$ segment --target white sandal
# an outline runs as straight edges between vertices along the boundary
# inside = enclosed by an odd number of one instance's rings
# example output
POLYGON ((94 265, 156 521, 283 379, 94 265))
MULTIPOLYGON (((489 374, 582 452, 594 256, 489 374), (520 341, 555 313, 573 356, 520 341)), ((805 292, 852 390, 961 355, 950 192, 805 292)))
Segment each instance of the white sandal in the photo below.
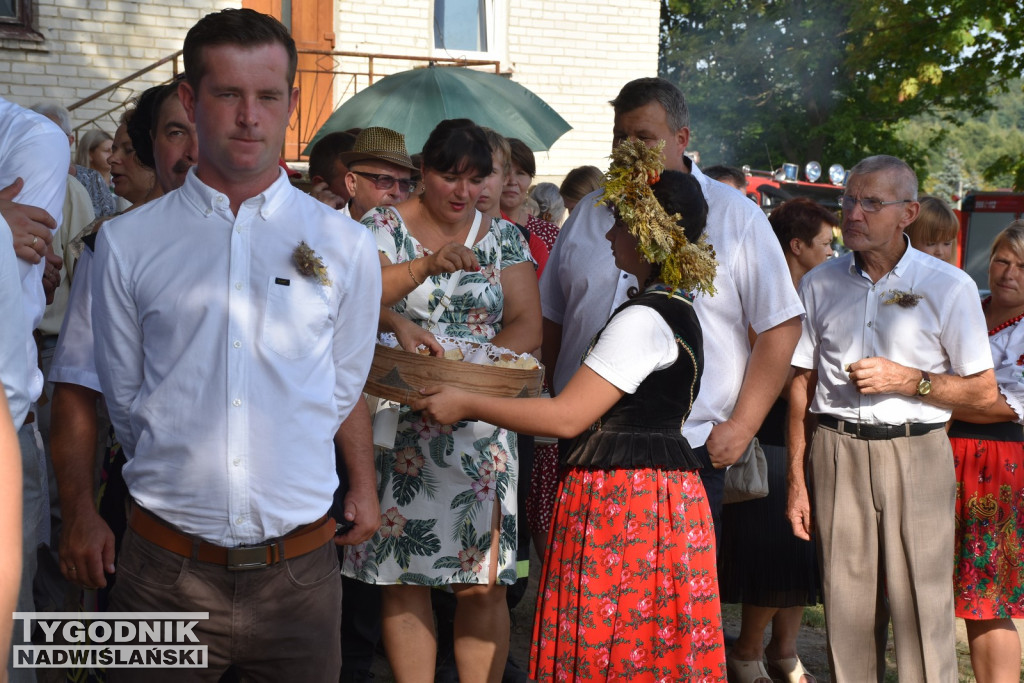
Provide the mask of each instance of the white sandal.
POLYGON ((771 683, 771 679, 766 669, 762 660, 741 660, 734 658, 731 654, 726 656, 727 669, 730 676, 731 683, 771 683))
POLYGON ((816 679, 803 665, 799 657, 794 657, 785 659, 773 660, 768 660, 768 667, 775 673, 780 676, 785 683, 802 683, 802 679, 808 681, 808 683, 816 683, 816 679))

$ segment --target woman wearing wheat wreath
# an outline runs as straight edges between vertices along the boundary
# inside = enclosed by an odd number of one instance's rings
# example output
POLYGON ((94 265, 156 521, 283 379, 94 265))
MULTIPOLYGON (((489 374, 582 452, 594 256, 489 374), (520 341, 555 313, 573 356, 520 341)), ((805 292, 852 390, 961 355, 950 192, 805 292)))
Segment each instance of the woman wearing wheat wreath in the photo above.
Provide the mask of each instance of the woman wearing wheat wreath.
POLYGON ((618 309, 594 341, 579 370, 556 398, 520 399, 485 397, 445 387, 429 387, 413 406, 444 425, 468 418, 483 419, 512 429, 565 438, 577 437, 565 461, 539 590, 531 668, 532 678, 542 681, 725 681, 725 672, 711 515, 698 472, 700 465, 679 429, 698 391, 703 363, 701 332, 689 292, 695 289, 710 291, 715 269, 713 253, 700 238, 708 209, 697 181, 688 174, 662 171, 660 149, 648 150, 641 142, 628 141, 616 148, 603 195, 617 215, 608 236, 618 267, 635 275, 643 288, 618 309))

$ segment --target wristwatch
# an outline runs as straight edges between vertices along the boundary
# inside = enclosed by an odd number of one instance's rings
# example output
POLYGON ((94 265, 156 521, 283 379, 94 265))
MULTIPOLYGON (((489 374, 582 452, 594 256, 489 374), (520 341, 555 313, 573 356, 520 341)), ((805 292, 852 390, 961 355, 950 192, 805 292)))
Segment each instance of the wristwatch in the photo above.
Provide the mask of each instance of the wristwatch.
POLYGON ((921 371, 922 376, 917 386, 916 393, 919 396, 926 396, 932 391, 932 385, 929 373, 925 371, 921 371))

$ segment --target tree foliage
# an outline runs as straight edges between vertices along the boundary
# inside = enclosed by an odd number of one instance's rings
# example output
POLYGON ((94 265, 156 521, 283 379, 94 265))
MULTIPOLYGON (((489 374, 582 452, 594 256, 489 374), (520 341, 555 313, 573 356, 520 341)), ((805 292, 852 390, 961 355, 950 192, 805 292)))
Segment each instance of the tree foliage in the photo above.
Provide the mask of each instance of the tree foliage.
POLYGON ((692 148, 700 150, 704 163, 750 164, 759 168, 814 159, 848 166, 869 154, 884 153, 901 155, 918 168, 924 164, 925 148, 897 135, 901 122, 925 113, 952 121, 956 112, 978 117, 990 108, 990 94, 1005 89, 1008 79, 1020 74, 1024 29, 1018 0, 947 0, 943 4, 926 0, 662 0, 660 75, 679 85, 688 98, 692 119, 692 148))

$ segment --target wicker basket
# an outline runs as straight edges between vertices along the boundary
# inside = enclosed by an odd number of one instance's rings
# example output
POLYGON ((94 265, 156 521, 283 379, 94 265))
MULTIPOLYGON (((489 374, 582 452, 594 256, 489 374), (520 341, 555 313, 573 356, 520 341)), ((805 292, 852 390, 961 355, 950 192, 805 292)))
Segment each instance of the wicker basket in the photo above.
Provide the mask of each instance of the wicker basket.
POLYGON ((544 372, 543 367, 527 370, 486 365, 422 355, 377 344, 368 379, 363 391, 371 395, 406 404, 420 395, 419 390, 428 386, 447 385, 480 394, 503 397, 540 397, 544 372))

